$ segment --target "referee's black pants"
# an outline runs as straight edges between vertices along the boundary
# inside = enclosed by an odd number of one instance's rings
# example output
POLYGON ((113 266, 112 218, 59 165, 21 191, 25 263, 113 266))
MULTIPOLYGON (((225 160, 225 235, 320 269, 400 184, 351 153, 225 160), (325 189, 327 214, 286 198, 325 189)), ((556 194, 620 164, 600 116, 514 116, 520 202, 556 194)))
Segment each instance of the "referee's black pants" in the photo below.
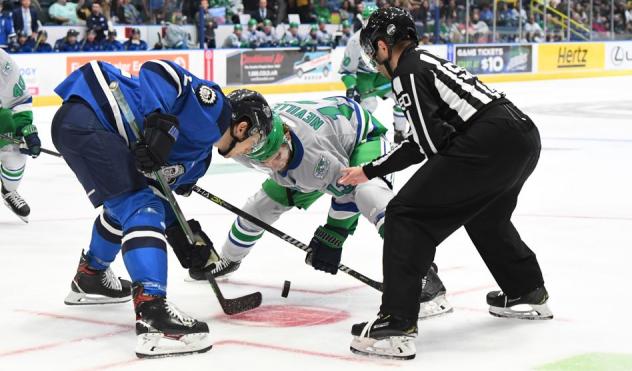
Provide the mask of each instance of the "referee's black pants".
POLYGON ((516 205, 518 196, 524 183, 533 171, 538 161, 541 148, 539 133, 532 121, 512 104, 508 102, 491 107, 469 123, 466 129, 453 137, 449 145, 427 161, 411 178, 390 202, 386 210, 383 261, 384 287, 381 312, 415 320, 418 316, 422 277, 429 269, 434 259, 436 248, 441 242, 463 225, 473 243, 502 290, 511 297, 521 296, 543 285, 543 277, 535 255, 521 239, 510 219, 516 205))

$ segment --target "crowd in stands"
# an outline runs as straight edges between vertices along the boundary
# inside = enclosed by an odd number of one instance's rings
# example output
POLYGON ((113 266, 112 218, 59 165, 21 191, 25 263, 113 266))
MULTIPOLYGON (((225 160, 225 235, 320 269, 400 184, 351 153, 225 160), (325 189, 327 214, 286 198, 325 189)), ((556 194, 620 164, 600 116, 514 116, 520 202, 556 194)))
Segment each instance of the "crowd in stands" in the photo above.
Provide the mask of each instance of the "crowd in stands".
POLYGON ((592 0, 571 0, 571 28, 567 29, 568 0, 518 0, 498 1, 495 16, 493 10, 493 0, 443 0, 439 2, 427 0, 375 0, 371 2, 354 0, 124 0, 0 0, 0 47, 12 52, 89 51, 110 50, 147 50, 149 45, 140 38, 139 28, 130 28, 123 43, 118 40, 114 25, 163 24, 163 40, 152 48, 185 48, 192 47, 190 34, 181 26, 191 24, 204 27, 203 40, 208 48, 300 47, 307 49, 323 46, 344 46, 353 33, 362 27, 363 13, 368 4, 380 7, 398 6, 411 11, 423 43, 504 42, 536 42, 566 40, 569 35, 572 41, 594 38, 610 38, 617 35, 632 34, 632 0, 592 0), (73 26, 63 38, 51 42, 43 25, 58 25, 73 26), (217 46, 216 33, 218 25, 233 24, 233 32, 217 46), (301 33, 298 22, 309 25, 309 32, 301 33), (85 29, 85 37, 79 41, 77 29, 85 29), (337 24, 334 35, 327 28, 327 24, 337 24), (287 17, 296 13, 300 19, 290 22, 287 17), (496 34, 491 35, 495 22, 496 34), (545 16, 544 3, 548 4, 545 16))

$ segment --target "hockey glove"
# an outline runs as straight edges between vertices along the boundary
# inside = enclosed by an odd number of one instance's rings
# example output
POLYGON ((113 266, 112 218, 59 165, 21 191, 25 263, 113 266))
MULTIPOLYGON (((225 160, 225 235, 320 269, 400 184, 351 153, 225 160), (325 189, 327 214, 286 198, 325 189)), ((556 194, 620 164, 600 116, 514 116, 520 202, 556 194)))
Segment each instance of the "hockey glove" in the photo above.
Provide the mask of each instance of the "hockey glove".
POLYGON ((33 125, 27 125, 22 128, 22 133, 24 140, 26 144, 26 148, 20 148, 20 152, 24 154, 29 155, 33 158, 37 158, 41 151, 41 142, 38 133, 37 128, 33 125))
POLYGON ((195 183, 191 183, 193 184, 184 184, 179 186, 174 190, 176 194, 186 197, 190 196, 192 192, 192 190, 195 185, 195 183))
POLYGON ((193 245, 189 243, 183 230, 177 222, 168 227, 165 232, 167 240, 173 249, 183 268, 203 268, 206 264, 212 253, 218 254, 214 250, 212 241, 202 230, 200 224, 196 220, 192 219, 187 222, 195 235, 200 237, 204 241, 204 245, 193 245))
POLYGON ((326 224, 325 226, 319 226, 314 235, 309 245, 312 251, 306 255, 306 263, 312 265, 312 268, 336 275, 341 258, 342 246, 349 233, 347 230, 326 224))
POLYGON ((395 129, 394 132, 394 140, 395 144, 398 144, 404 141, 405 137, 405 133, 403 130, 399 130, 395 129))
POLYGON ((346 97, 349 99, 351 99, 359 103, 360 103, 361 99, 360 95, 356 90, 355 88, 350 88, 346 90, 346 97))
POLYGON ((133 148, 133 152, 136 160, 136 167, 143 172, 152 172, 167 164, 167 160, 173 145, 178 138, 179 130, 179 123, 177 117, 172 115, 158 112, 154 112, 145 117, 144 128, 144 136, 143 140, 138 141, 133 148))

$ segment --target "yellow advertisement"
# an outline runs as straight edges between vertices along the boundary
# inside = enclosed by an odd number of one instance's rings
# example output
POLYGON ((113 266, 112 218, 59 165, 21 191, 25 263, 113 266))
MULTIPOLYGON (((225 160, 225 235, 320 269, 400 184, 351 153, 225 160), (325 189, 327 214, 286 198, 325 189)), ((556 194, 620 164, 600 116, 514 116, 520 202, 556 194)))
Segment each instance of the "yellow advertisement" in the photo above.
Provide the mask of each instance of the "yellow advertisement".
POLYGON ((603 69, 605 64, 605 48, 603 43, 556 43, 552 44, 540 44, 538 47, 538 72, 562 72, 566 71, 603 69))

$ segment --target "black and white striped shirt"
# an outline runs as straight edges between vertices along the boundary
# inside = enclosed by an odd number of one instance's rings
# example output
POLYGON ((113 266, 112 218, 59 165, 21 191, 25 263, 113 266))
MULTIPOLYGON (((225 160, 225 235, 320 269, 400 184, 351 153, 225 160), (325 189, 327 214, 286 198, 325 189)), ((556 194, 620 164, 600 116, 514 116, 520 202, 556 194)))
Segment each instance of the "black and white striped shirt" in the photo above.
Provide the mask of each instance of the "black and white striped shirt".
POLYGON ((406 140, 385 155, 364 167, 365 174, 370 178, 384 175, 401 170, 436 154, 445 146, 453 133, 462 129, 482 112, 491 106, 504 101, 504 95, 488 87, 464 69, 450 62, 440 58, 418 47, 411 46, 402 53, 395 71, 392 86, 398 103, 404 111, 407 119, 411 125, 411 129, 406 140))

